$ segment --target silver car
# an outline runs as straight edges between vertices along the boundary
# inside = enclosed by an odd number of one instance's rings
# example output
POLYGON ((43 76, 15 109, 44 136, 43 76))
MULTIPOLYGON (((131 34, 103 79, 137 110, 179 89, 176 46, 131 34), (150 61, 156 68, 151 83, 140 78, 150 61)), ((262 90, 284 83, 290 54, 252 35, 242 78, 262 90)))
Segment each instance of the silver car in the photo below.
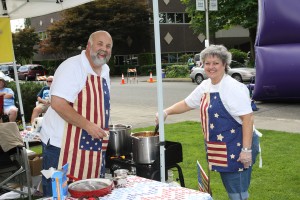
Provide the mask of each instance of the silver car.
MULTIPOLYGON (((246 67, 246 66, 236 61, 232 61, 228 71, 228 75, 229 75, 235 79, 240 82, 252 82, 255 80, 256 70, 253 68, 246 67)), ((208 78, 204 71, 203 65, 199 66, 201 67, 196 67, 192 68, 190 75, 190 77, 192 80, 192 82, 196 82, 198 85, 204 80, 208 78)))
POLYGON ((201 67, 193 67, 191 70, 190 77, 192 80, 192 82, 196 82, 198 85, 204 80, 208 78, 204 71, 203 65, 199 66, 201 67))

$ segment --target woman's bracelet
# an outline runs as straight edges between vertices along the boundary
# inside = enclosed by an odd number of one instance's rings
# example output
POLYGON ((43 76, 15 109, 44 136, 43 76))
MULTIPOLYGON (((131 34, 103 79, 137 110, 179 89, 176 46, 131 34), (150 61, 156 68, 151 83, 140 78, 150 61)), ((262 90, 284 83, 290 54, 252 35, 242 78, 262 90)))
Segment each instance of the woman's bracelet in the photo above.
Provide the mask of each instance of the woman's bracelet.
POLYGON ((242 148, 242 152, 249 153, 253 152, 252 151, 252 149, 248 148, 242 148))
POLYGON ((164 113, 167 118, 168 114, 167 113, 164 109, 164 113))

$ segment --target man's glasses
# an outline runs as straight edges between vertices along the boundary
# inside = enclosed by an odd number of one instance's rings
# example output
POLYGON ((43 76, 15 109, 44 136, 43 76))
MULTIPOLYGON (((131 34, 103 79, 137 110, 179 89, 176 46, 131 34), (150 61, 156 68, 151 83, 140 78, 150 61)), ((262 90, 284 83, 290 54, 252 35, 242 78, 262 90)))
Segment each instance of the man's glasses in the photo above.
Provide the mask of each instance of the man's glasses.
POLYGON ((49 82, 53 82, 51 81, 46 81, 49 82))

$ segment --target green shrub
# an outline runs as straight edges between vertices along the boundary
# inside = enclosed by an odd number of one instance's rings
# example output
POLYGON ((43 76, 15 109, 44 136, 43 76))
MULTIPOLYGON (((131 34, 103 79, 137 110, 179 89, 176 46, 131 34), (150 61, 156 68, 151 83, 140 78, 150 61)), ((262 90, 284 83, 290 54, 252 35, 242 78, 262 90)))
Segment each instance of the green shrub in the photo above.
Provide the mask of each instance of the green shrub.
POLYGON ((150 65, 144 65, 140 67, 140 75, 145 76, 149 76, 149 75, 151 71, 153 75, 156 74, 156 65, 154 64, 150 65))
POLYGON ((189 73, 188 66, 186 65, 171 65, 173 66, 168 66, 166 69, 166 78, 184 78, 189 77, 189 73))
MULTIPOLYGON (((156 64, 151 64, 153 65, 145 65, 140 67, 139 70, 138 74, 142 76, 149 76, 149 75, 151 71, 153 75, 156 75, 156 64)), ((163 63, 161 67, 162 69, 166 69, 169 66, 175 65, 171 63, 163 63)))
POLYGON ((187 63, 189 58, 191 57, 194 58, 194 55, 192 54, 183 54, 181 57, 180 55, 179 62, 183 63, 187 63))
POLYGON ((229 52, 231 52, 232 56, 232 60, 233 60, 237 61, 241 63, 245 63, 245 61, 247 58, 247 53, 244 52, 240 50, 236 49, 230 49, 229 52))
POLYGON ((141 53, 143 54, 139 54, 138 57, 138 64, 141 66, 145 65, 149 65, 153 64, 153 54, 149 53, 141 53))
MULTIPOLYGON (((28 122, 30 122, 32 112, 36 104, 37 99, 37 95, 38 93, 45 84, 42 82, 32 82, 26 81, 28 82, 21 82, 20 85, 21 94, 24 112, 25 121, 28 122)), ((14 92, 15 94, 15 99, 16 105, 18 108, 20 104, 19 102, 17 90, 15 82, 11 82, 7 84, 7 87, 11 88, 14 92)), ((18 120, 20 120, 20 116, 19 115, 18 120)), ((19 111, 20 113, 20 108, 19 111)))

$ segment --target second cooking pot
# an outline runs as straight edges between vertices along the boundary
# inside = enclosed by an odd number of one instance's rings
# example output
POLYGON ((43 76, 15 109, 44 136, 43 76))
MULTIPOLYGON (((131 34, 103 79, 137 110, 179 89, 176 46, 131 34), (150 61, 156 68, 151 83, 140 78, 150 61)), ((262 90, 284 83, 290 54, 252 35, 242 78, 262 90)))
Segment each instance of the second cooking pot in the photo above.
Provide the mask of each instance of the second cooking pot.
POLYGON ((131 126, 127 125, 119 124, 115 124, 117 125, 109 125, 109 133, 110 131, 108 147, 107 153, 111 156, 118 156, 127 155, 131 153, 132 149, 132 144, 130 135, 131 133, 131 126))
POLYGON ((152 131, 145 131, 141 132, 133 133, 131 134, 132 140, 132 145, 133 161, 139 164, 150 164, 152 163, 158 158, 159 154, 159 135, 156 133, 152 131))

